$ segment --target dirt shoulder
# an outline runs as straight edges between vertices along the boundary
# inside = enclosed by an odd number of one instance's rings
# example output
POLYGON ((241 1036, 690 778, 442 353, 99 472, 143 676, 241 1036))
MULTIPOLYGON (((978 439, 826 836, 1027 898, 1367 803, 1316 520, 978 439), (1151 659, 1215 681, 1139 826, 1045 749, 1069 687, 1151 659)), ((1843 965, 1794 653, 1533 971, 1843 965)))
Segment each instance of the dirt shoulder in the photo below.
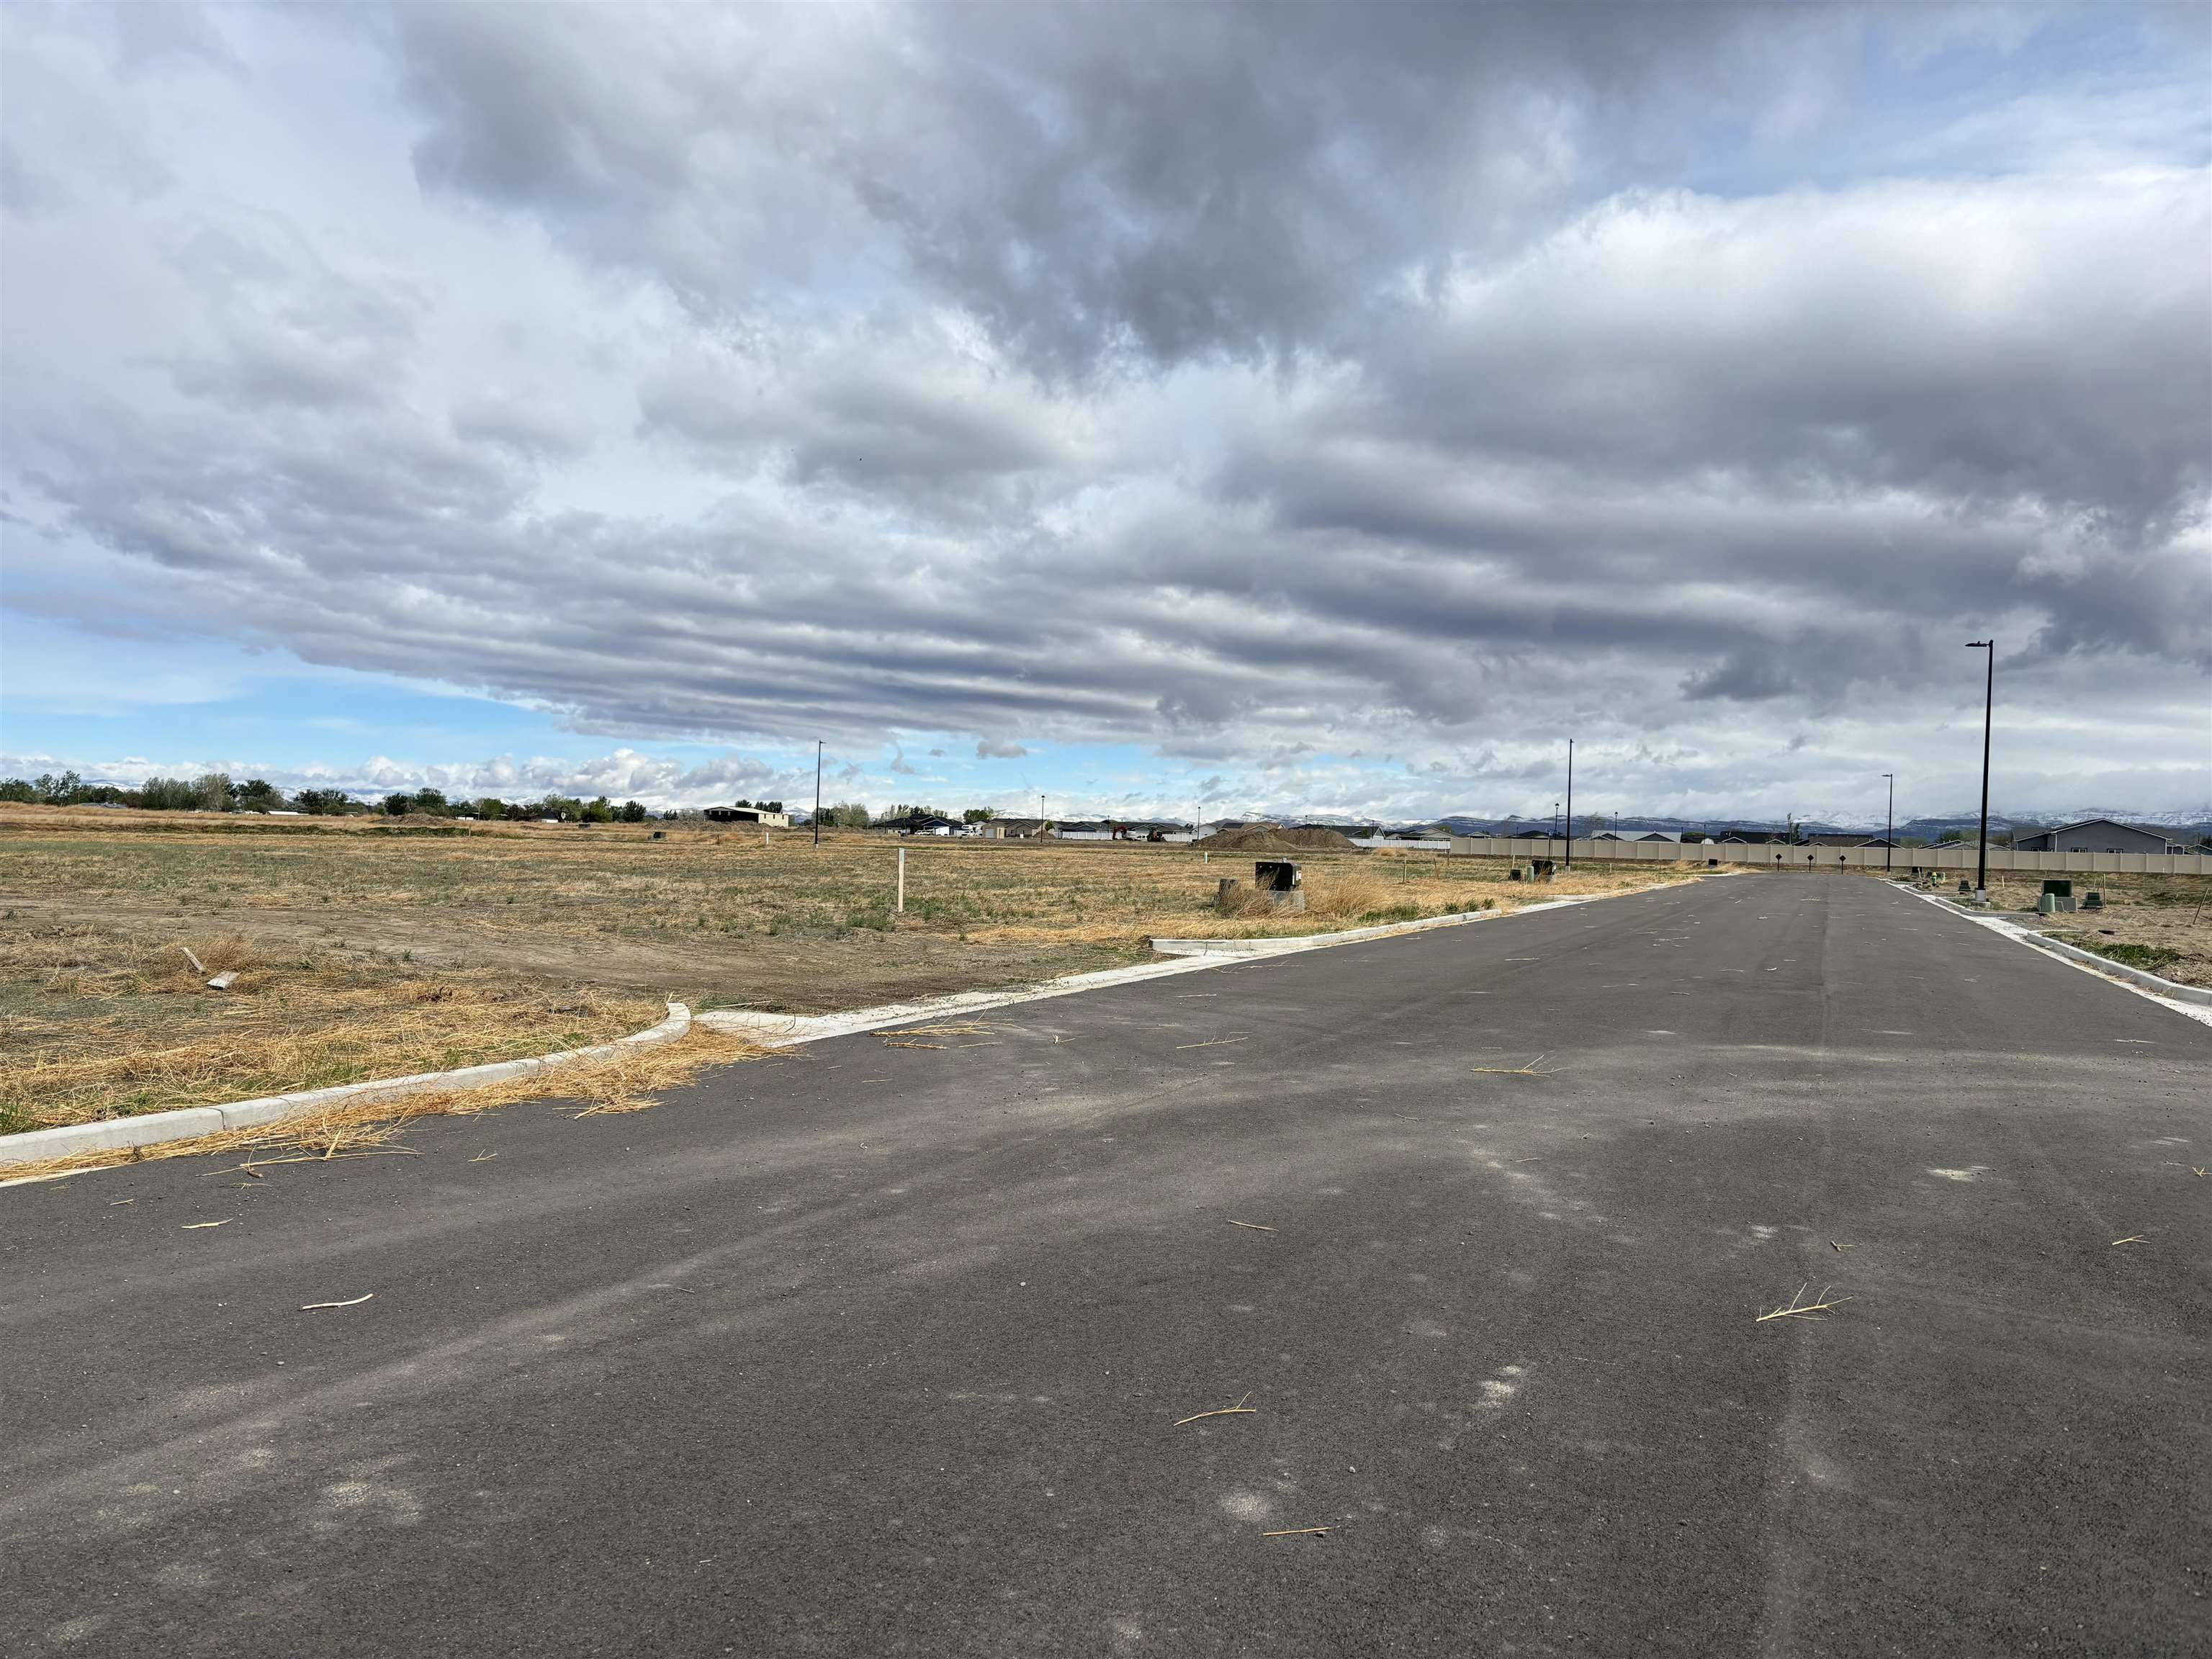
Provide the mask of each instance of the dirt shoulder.
POLYGON ((2087 892, 2099 892, 2104 908, 2044 916, 2034 912, 2042 878, 1991 878, 1991 903, 2014 921, 2068 944, 2090 950, 2179 983, 2212 988, 2212 877, 2100 874, 2071 876, 2077 907, 2087 892))

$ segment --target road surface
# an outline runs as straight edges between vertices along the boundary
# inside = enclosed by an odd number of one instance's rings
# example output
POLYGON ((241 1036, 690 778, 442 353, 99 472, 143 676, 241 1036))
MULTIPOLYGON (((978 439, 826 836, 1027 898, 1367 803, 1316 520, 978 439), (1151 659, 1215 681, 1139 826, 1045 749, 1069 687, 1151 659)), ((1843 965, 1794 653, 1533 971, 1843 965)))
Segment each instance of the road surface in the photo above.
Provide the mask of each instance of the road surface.
POLYGON ((850 1037, 723 1073, 642 1114, 584 1118, 542 1104, 411 1128, 416 1156, 281 1165, 252 1182, 225 1161, 182 1160, 0 1191, 0 1650, 10 1654, 2163 1654, 2211 1651, 2212 1030, 1867 878, 1746 876, 991 1012, 977 1034, 850 1037), (1802 1291, 1831 1311, 1759 1322, 1802 1291))

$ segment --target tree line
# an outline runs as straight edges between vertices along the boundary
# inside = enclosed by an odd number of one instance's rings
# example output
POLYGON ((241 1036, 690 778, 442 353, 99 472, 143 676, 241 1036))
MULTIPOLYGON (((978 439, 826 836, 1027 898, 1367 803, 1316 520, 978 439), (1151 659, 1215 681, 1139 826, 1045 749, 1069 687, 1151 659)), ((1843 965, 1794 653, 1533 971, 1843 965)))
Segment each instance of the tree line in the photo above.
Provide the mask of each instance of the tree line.
POLYGON ((634 799, 617 805, 605 795, 589 800, 552 792, 534 799, 511 801, 495 797, 450 798, 435 788, 389 793, 372 805, 335 788, 307 787, 290 793, 260 778, 237 781, 218 771, 185 779, 154 775, 135 788, 107 783, 87 783, 75 771, 0 781, 0 801, 59 805, 107 805, 146 810, 231 812, 286 812, 322 817, 421 816, 494 821, 641 822, 657 816, 634 799))

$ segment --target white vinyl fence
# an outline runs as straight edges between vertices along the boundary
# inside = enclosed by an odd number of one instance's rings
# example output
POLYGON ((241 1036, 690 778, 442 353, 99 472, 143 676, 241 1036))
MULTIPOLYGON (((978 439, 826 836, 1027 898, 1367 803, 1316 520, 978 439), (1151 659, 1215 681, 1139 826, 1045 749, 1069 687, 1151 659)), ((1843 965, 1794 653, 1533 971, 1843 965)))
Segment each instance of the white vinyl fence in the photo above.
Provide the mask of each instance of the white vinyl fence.
MULTIPOLYGON (((1576 839, 1571 854, 1576 861, 1682 862, 1702 867, 1717 861, 1722 867, 1761 866, 1787 870, 1888 869, 1899 873, 1962 872, 1971 874, 1977 868, 1977 848, 1972 842, 1936 847, 1883 848, 1747 844, 1620 842, 1576 839)), ((2212 855, 2068 852, 2030 852, 1992 846, 1988 852, 1989 870, 2018 872, 2212 874, 2212 855)), ((1452 855, 1566 859, 1569 843, 1559 837, 1455 837, 1449 845, 1452 855)))

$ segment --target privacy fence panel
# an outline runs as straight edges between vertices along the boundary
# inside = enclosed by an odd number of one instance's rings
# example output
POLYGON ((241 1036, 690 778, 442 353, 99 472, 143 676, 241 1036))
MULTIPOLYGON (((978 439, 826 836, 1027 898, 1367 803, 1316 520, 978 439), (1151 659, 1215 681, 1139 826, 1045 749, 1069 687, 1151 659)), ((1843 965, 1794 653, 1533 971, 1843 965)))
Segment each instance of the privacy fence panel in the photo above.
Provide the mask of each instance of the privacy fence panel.
MULTIPOLYGON (((1700 867, 1716 860, 1722 867, 1761 867, 1801 872, 1889 868, 1897 873, 1974 872, 1978 851, 1972 844, 1898 848, 1620 842, 1576 839, 1572 843, 1572 859, 1589 862, 1680 862, 1700 867)), ((1986 859, 1990 870, 2015 872, 2212 874, 2212 855, 2024 851, 1992 846, 1986 859)), ((1532 837, 1454 837, 1449 846, 1453 855, 1509 859, 1549 858, 1565 860, 1569 845, 1563 838, 1532 837)))

